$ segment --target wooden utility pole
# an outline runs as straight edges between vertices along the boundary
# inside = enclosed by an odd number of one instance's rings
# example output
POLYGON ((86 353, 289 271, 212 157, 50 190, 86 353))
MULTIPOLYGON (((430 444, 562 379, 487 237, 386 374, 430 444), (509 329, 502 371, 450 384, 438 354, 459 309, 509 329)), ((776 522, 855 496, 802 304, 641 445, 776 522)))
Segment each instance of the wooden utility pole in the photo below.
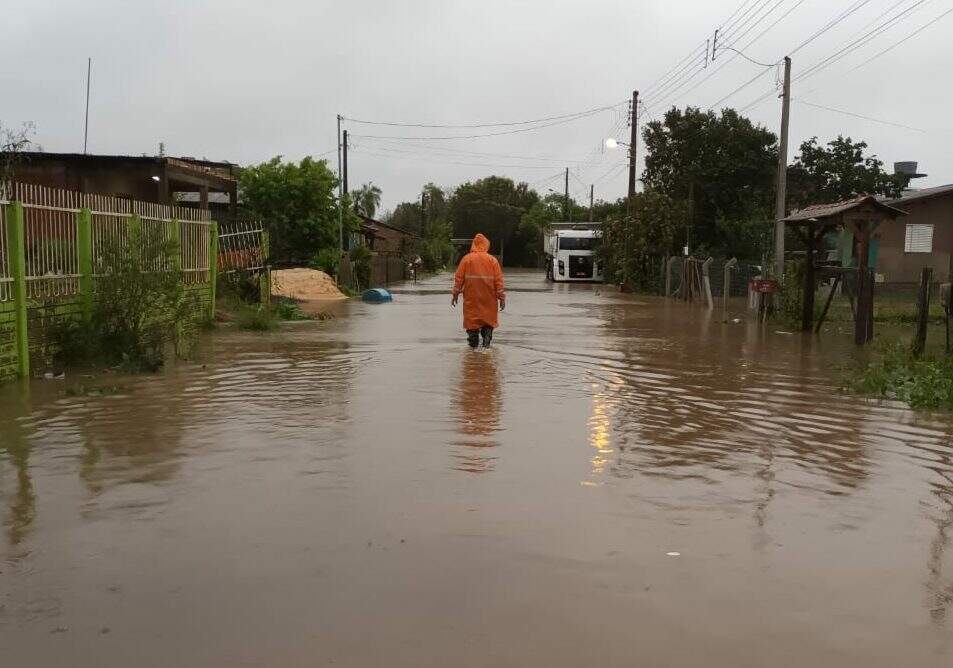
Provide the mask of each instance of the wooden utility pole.
POLYGON ((777 174, 775 224, 775 250, 776 274, 778 279, 783 279, 784 269, 785 225, 783 221, 786 215, 786 178, 788 143, 791 70, 791 57, 784 57, 784 75, 782 95, 782 113, 777 174))
POLYGON ((594 219, 594 184, 590 184, 590 196, 589 219, 592 223, 594 219))
POLYGON ((348 183, 348 131, 344 129, 343 134, 342 150, 343 160, 343 169, 342 173, 343 185, 343 191, 346 196, 349 192, 348 183))
POLYGON ((567 167, 565 171, 564 199, 564 219, 568 221, 571 220, 570 206, 569 201, 569 192, 568 188, 569 184, 569 168, 567 167))
POLYGON ((638 91, 633 91, 631 107, 630 122, 631 127, 630 132, 629 161, 629 173, 628 192, 627 194, 630 214, 632 209, 633 199, 636 192, 636 154, 638 135, 638 91))
POLYGON ((339 251, 343 256, 344 250, 343 219, 343 190, 342 167, 341 121, 343 117, 339 114, 337 116, 337 131, 338 165, 339 194, 338 205, 339 251))

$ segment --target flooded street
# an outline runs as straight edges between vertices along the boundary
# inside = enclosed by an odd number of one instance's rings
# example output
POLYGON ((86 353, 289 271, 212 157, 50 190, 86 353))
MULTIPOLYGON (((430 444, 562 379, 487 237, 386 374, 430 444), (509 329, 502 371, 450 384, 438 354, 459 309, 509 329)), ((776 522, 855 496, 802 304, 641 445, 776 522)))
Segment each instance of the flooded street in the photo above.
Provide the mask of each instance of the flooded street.
POLYGON ((950 666, 953 657, 953 416, 918 414, 844 395, 837 388, 849 343, 719 322, 721 313, 592 286, 552 286, 538 273, 509 271, 507 309, 489 352, 467 350, 458 311, 449 308, 449 275, 397 287, 393 304, 342 303, 334 320, 290 324, 275 334, 218 331, 203 342, 197 359, 155 376, 44 381, 0 387, 0 665, 29 667, 324 666, 950 666), (105 393, 65 393, 79 383, 107 388, 105 393))

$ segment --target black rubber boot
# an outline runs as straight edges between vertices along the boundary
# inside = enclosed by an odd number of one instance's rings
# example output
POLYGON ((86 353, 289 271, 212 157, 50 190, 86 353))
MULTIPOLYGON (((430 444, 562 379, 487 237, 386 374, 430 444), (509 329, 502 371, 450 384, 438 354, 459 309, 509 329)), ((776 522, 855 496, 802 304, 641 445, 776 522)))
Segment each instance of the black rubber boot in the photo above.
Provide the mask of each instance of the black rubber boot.
POLYGON ((471 348, 476 348, 479 344, 480 330, 474 329, 472 330, 467 330, 468 343, 471 348))
POLYGON ((492 339, 493 333, 493 328, 489 326, 484 326, 480 328, 480 333, 482 340, 482 344, 484 348, 490 347, 492 339))

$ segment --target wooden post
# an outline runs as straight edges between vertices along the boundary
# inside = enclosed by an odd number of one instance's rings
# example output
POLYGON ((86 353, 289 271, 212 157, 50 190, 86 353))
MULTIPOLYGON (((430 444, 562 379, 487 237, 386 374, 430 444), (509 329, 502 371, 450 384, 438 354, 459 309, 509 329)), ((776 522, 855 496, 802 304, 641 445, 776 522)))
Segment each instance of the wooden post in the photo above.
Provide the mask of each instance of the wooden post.
POLYGON ((804 269, 804 277, 802 307, 802 331, 809 332, 813 330, 815 294, 815 277, 814 256, 817 237, 815 223, 808 223, 806 234, 807 248, 804 269))
POLYGON ((263 265, 259 279, 260 299, 261 305, 270 306, 271 302, 271 294, 272 288, 271 284, 270 263, 270 240, 268 231, 261 231, 261 250, 263 265))
POLYGON ((919 290, 917 308, 917 327, 912 349, 913 354, 918 357, 922 355, 925 349, 929 317, 930 299, 930 287, 932 280, 933 271, 931 267, 924 267, 921 271, 920 285, 919 290))
POLYGON ((815 333, 819 333, 828 313, 830 306, 840 284, 842 279, 843 274, 838 273, 827 297, 823 310, 815 326, 815 333))
POLYGON ((868 293, 867 282, 869 281, 868 263, 870 232, 870 227, 867 221, 857 222, 857 227, 859 242, 859 251, 857 277, 857 306, 855 314, 855 344, 864 345, 870 340, 868 337, 871 325, 867 322, 871 311, 867 304, 868 294, 872 296, 872 290, 868 293))

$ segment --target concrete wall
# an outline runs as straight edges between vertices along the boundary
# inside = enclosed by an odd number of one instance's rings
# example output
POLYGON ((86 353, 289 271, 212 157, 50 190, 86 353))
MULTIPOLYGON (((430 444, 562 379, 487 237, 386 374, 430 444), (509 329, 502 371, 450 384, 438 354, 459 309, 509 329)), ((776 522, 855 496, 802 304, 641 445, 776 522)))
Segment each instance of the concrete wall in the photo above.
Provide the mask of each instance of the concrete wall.
POLYGON ((926 266, 932 266, 937 280, 946 281, 953 264, 953 194, 919 201, 903 202, 895 205, 909 214, 894 221, 882 224, 876 233, 881 239, 876 272, 883 275, 886 283, 918 283, 921 269, 926 266), (933 253, 904 253, 906 224, 934 224, 933 253))

